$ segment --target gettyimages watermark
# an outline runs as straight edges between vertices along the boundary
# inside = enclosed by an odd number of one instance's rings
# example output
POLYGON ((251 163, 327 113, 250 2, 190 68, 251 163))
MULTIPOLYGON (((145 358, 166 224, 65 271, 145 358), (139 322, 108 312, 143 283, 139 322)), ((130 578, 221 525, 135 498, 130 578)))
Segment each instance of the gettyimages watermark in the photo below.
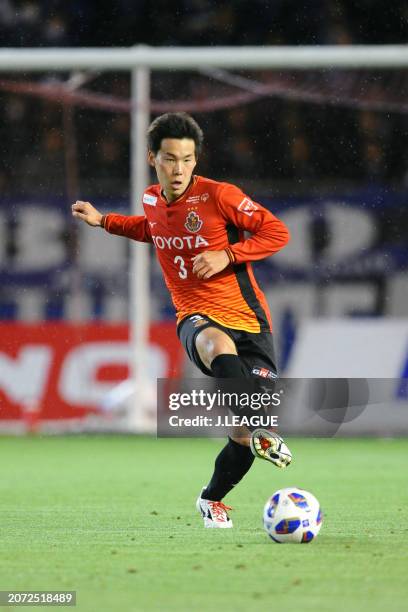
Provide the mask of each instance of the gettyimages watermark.
POLYGON ((158 414, 157 431, 159 436, 174 437, 210 435, 215 436, 225 436, 231 429, 240 428, 253 428, 260 427, 277 429, 279 425, 279 409, 281 402, 279 390, 272 385, 259 386, 250 380, 220 379, 160 379, 158 383, 158 414))
POLYGON ((395 421, 401 419, 401 431, 408 430, 408 381, 404 379, 284 379, 268 380, 255 377, 248 379, 212 379, 158 379, 157 426, 157 437, 223 437, 230 434, 246 436, 249 429, 260 427, 271 429, 283 434, 304 435, 327 437, 342 435, 364 434, 368 430, 381 430, 387 415, 395 421))
POLYGON ((233 391, 217 388, 214 392, 209 392, 202 389, 193 389, 189 391, 169 393, 169 411, 177 412, 181 409, 195 408, 201 411, 205 411, 208 414, 198 414, 193 417, 187 417, 174 414, 169 417, 168 422, 171 427, 233 427, 278 427, 278 415, 267 412, 273 407, 278 407, 281 402, 279 392, 233 391), (210 417, 209 412, 215 415, 210 417))

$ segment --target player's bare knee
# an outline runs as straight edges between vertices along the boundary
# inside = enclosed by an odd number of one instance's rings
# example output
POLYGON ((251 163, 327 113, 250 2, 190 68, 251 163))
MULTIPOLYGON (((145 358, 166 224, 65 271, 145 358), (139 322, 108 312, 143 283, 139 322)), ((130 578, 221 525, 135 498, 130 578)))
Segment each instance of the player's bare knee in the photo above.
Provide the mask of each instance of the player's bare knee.
POLYGON ((208 369, 210 369, 212 361, 219 355, 224 354, 237 354, 237 350, 234 342, 230 336, 221 330, 215 327, 207 327, 198 334, 195 341, 196 348, 201 360, 208 369))

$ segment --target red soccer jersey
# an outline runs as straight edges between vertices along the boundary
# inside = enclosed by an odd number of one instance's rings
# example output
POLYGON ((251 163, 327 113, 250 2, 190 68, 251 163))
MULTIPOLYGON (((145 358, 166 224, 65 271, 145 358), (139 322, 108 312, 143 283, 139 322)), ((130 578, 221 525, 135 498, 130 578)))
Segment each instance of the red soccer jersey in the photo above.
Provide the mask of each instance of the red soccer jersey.
POLYGON ((110 233, 154 244, 166 283, 177 311, 178 322, 188 315, 200 313, 229 328, 251 332, 271 331, 271 319, 267 302, 254 277, 250 262, 264 258, 277 252, 288 242, 289 236, 286 226, 269 211, 251 200, 238 188, 231 184, 218 182, 199 176, 194 176, 191 185, 182 196, 169 204, 162 195, 160 185, 154 185, 147 188, 143 196, 145 216, 126 216, 109 213, 105 218, 104 227, 110 233), (229 247, 235 259, 235 263, 207 280, 200 280, 192 271, 192 257, 208 250, 222 250, 229 247), (250 238, 244 239, 244 230, 251 234, 250 238))

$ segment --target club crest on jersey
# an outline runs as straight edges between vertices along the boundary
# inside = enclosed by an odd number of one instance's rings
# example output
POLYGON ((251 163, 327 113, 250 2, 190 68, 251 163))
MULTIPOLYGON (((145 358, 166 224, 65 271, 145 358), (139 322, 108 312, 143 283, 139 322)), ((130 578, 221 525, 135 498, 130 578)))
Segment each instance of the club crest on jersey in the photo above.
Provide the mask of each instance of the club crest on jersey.
POLYGON ((193 233, 194 233, 198 232, 201 228, 204 222, 200 219, 198 214, 194 211, 190 211, 187 215, 185 224, 184 225, 187 230, 193 233))

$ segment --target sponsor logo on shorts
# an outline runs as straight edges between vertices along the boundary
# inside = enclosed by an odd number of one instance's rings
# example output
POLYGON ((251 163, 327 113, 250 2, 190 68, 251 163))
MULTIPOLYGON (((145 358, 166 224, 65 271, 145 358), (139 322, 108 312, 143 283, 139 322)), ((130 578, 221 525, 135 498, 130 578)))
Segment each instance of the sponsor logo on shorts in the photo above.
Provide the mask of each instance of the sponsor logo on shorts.
POLYGON ((277 374, 274 372, 266 368, 256 366, 252 368, 252 374, 263 378, 273 379, 277 379, 277 374))
POLYGON ((203 317, 200 315, 194 315, 191 317, 189 317, 190 320, 193 324, 195 328, 197 328, 207 323, 207 320, 203 317))

